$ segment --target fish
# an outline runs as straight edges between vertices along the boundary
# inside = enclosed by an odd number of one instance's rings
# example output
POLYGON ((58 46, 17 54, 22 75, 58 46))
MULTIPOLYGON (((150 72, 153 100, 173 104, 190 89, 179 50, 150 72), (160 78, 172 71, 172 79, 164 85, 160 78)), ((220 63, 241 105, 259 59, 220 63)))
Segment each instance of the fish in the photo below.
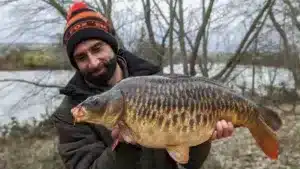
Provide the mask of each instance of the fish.
MULTIPOLYGON (((165 149, 173 160, 181 164, 188 164, 190 147, 198 145, 206 141, 210 140, 215 129, 216 123, 220 120, 224 120, 232 122, 235 127, 244 127, 249 129, 258 146, 270 159, 274 160, 278 159, 279 151, 279 144, 276 132, 281 128, 282 122, 278 113, 273 110, 262 105, 258 104, 219 82, 205 77, 195 76, 146 75, 148 76, 139 76, 129 77, 122 80, 108 90, 100 94, 96 94, 89 97, 71 109, 71 112, 75 123, 83 122, 101 125, 112 131, 117 126, 120 131, 120 135, 124 138, 125 142, 133 142, 145 147, 152 148, 165 149)), ((115 146, 119 143, 117 138, 111 146, 115 146)))

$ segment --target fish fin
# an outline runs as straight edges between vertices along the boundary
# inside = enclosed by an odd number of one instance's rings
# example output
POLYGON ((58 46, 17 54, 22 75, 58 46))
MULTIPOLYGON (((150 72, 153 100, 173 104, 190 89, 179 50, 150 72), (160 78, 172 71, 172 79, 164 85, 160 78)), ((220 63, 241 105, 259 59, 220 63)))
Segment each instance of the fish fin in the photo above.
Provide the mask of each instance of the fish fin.
POLYGON ((122 131, 121 129, 121 134, 123 138, 125 141, 125 142, 130 143, 131 143, 135 142, 131 133, 128 129, 123 129, 122 131))
POLYGON ((189 147, 184 145, 170 145, 172 146, 167 146, 166 149, 171 158, 177 162, 181 164, 185 164, 188 163, 189 157, 189 147))
POLYGON ((282 125, 282 121, 279 115, 274 111, 269 108, 265 107, 261 107, 260 110, 260 114, 263 118, 265 123, 275 131, 279 130, 280 129, 282 125))
POLYGON ((256 142, 262 150, 269 158, 273 159, 277 159, 278 157, 279 149, 279 145, 276 134, 261 118, 258 118, 258 120, 255 125, 251 125, 249 128, 250 131, 256 142))
POLYGON ((128 128, 126 124, 124 124, 121 120, 119 123, 120 130, 120 134, 124 140, 126 142, 131 144, 135 144, 135 141, 133 133, 130 129, 131 128, 128 128))

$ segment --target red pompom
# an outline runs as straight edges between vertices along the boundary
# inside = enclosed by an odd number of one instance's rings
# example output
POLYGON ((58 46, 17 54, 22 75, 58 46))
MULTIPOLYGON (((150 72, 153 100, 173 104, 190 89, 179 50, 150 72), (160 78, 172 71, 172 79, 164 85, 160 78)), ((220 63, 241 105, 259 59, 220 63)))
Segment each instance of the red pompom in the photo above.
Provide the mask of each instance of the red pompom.
POLYGON ((77 0, 74 0, 72 5, 70 7, 68 11, 67 18, 67 20, 69 20, 72 13, 77 10, 80 9, 84 8, 88 8, 87 4, 85 2, 77 0))
POLYGON ((82 8, 88 8, 87 4, 85 2, 79 1, 74 1, 73 5, 71 7, 70 11, 72 11, 72 12, 82 8))

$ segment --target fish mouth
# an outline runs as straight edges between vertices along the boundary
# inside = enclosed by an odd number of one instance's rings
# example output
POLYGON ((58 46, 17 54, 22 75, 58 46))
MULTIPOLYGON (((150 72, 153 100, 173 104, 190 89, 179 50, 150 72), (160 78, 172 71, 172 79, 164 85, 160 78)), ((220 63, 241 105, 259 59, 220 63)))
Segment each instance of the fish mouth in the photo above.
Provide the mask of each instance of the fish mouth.
POLYGON ((74 121, 73 121, 74 123, 84 121, 86 117, 87 113, 87 112, 84 107, 81 106, 81 105, 77 105, 79 106, 75 106, 75 107, 71 109, 72 116, 73 114, 74 121))

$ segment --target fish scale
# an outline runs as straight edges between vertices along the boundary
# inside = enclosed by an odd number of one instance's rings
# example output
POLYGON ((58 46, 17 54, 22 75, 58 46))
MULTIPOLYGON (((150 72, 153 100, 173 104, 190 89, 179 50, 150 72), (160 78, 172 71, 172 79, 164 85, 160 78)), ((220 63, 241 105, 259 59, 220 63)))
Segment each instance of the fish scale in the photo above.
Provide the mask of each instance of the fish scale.
MULTIPOLYGON (((157 83, 166 83, 166 81, 159 79, 158 81, 145 85, 147 89, 143 96, 140 95, 143 93, 134 92, 135 97, 128 92, 128 102, 132 98, 145 98, 149 100, 148 104, 144 105, 140 102, 140 106, 133 104, 128 105, 128 110, 132 109, 134 111, 129 111, 134 113, 137 112, 142 116, 141 120, 148 120, 148 114, 156 114, 152 116, 158 117, 158 120, 156 128, 162 130, 167 128, 171 130, 170 125, 182 125, 179 132, 187 132, 195 130, 196 126, 191 126, 193 120, 193 116, 190 114, 194 111, 190 111, 192 108, 191 104, 189 104, 189 100, 193 99, 196 102, 202 101, 199 98, 203 98, 203 106, 202 106, 195 110, 196 114, 203 112, 209 113, 206 115, 198 117, 198 126, 202 121, 202 125, 206 126, 210 126, 209 119, 213 119, 212 115, 209 110, 210 110, 208 101, 205 101, 206 98, 209 98, 209 94, 202 88, 202 97, 200 92, 194 92, 194 95, 192 91, 195 89, 201 89, 199 84, 184 82, 186 83, 174 83, 170 82, 170 84, 164 87, 170 90, 162 90, 161 92, 162 87, 157 87, 154 85, 161 85, 157 83), (173 105, 174 112, 166 111, 162 111, 169 106, 164 106, 162 101, 158 95, 158 93, 162 93, 165 97, 165 101, 170 105, 173 105), (141 105, 145 106, 145 109, 147 109, 147 105, 151 111, 140 112, 141 110, 134 108, 137 107, 141 107, 141 105), (176 117, 170 119, 166 116, 170 114, 179 115, 179 119, 177 115, 176 117), (176 104, 171 104, 173 100, 176 104), (184 91, 182 95, 178 94, 184 91), (176 97, 172 97, 172 92, 173 94, 176 97), (160 106, 159 110, 156 106, 160 106), (161 112, 165 112, 162 116, 161 112), (189 90, 184 90, 188 88, 189 90)), ((143 91, 143 85, 137 87, 139 91, 143 91)), ((144 124, 144 121, 140 122, 144 124)), ((144 130, 146 131, 146 125, 144 130)), ((136 83, 139 84, 139 82, 136 83)), ((150 126, 153 127, 153 125, 150 126)))
POLYGON ((109 129, 119 126, 121 130, 121 134, 126 142, 134 141, 143 146, 151 148, 165 148, 171 157, 179 163, 187 163, 189 156, 189 147, 198 145, 210 139, 216 125, 217 121, 222 120, 230 121, 236 126, 248 128, 251 133, 264 153, 273 159, 277 159, 278 153, 278 144, 275 132, 281 127, 281 119, 274 111, 259 105, 248 99, 236 93, 232 90, 216 82, 206 78, 200 77, 180 77, 160 76, 156 75, 154 76, 146 76, 130 77, 121 81, 109 90, 101 94, 90 97, 71 110, 76 122, 81 122, 96 123, 104 126, 109 129))

